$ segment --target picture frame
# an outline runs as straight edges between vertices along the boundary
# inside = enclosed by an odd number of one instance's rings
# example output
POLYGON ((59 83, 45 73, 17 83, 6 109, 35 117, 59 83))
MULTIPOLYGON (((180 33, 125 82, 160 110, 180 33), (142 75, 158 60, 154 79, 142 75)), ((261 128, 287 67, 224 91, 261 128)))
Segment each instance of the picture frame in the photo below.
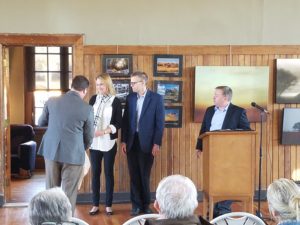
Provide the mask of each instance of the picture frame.
POLYGON ((154 75, 154 76, 173 77, 180 77, 182 76, 182 72, 183 56, 181 55, 162 55, 156 54, 153 59, 154 61, 154 65, 153 63, 154 69, 153 67, 154 75))
POLYGON ((128 54, 122 54, 124 55, 116 54, 104 54, 102 57, 102 69, 103 73, 108 73, 110 76, 115 77, 129 77, 132 72, 132 55, 128 54))
POLYGON ((167 81, 155 80, 154 83, 154 91, 163 96, 164 102, 167 103, 181 103, 182 99, 182 81, 167 81))
POLYGON ((232 103, 246 109, 247 117, 250 123, 260 121, 260 114, 257 109, 251 106, 250 102, 254 102, 266 109, 268 105, 269 87, 269 77, 270 71, 269 66, 196 66, 195 69, 194 98, 194 122, 201 123, 203 120, 206 109, 213 104, 213 97, 216 86, 229 86, 233 91, 232 103))
POLYGON ((132 89, 131 91, 130 80, 128 79, 113 79, 113 84, 116 91, 116 97, 120 100, 122 105, 124 106, 126 102, 126 98, 129 93, 131 93, 132 89))
POLYGON ((300 108, 284 108, 283 111, 282 127, 281 138, 281 144, 286 145, 299 145, 300 143, 300 108))
POLYGON ((182 106, 165 106, 165 127, 168 128, 181 128, 182 126, 182 106))
POLYGON ((299 104, 300 102, 300 59, 288 59, 284 58, 286 59, 276 59, 276 97, 275 99, 276 103, 281 104, 299 104))

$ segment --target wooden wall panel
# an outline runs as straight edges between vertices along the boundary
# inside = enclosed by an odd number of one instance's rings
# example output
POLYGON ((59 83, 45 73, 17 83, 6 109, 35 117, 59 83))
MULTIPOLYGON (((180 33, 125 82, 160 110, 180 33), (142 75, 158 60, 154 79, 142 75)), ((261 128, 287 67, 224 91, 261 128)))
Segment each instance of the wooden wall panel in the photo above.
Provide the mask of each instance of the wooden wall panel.
MULTIPOLYGON (((293 178, 300 181, 300 146, 286 146, 280 145, 280 133, 282 118, 282 109, 285 107, 300 107, 296 104, 289 105, 279 104, 275 104, 275 59, 280 58, 300 58, 300 46, 116 46, 111 45, 109 46, 84 46, 84 69, 85 75, 89 77, 92 83, 92 87, 90 90, 89 97, 95 92, 94 79, 102 70, 101 60, 103 54, 133 54, 133 70, 142 70, 149 74, 149 86, 152 90, 154 80, 183 80, 182 104, 176 104, 183 106, 182 128, 166 128, 164 134, 161 153, 155 160, 152 172, 151 181, 151 191, 154 191, 159 181, 164 177, 171 174, 182 174, 191 178, 195 183, 200 191, 202 189, 202 181, 203 177, 202 170, 203 157, 197 158, 195 152, 195 145, 201 124, 193 122, 194 86, 194 82, 195 66, 203 65, 208 66, 269 66, 270 70, 269 83, 269 102, 267 108, 270 113, 264 120, 262 127, 262 189, 264 189, 275 179, 282 177, 293 178), (183 55, 183 76, 179 78, 153 77, 153 54, 179 54, 183 55)), ((126 157, 118 150, 115 166, 115 192, 129 192, 129 178, 126 157)), ((252 123, 250 127, 258 132, 255 141, 256 151, 256 158, 255 185, 258 190, 259 160, 260 128, 260 123, 252 123)), ((90 191, 88 177, 86 181, 85 191, 90 191)), ((103 181, 100 189, 105 190, 103 181)))

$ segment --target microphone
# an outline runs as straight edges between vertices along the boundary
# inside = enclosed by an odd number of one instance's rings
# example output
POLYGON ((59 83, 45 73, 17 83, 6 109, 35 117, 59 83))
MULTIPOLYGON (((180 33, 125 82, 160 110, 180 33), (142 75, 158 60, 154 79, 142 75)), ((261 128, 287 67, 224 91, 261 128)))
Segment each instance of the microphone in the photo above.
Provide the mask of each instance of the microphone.
POLYGON ((252 106, 267 114, 269 113, 267 110, 262 107, 258 105, 254 102, 251 102, 251 106, 252 106))

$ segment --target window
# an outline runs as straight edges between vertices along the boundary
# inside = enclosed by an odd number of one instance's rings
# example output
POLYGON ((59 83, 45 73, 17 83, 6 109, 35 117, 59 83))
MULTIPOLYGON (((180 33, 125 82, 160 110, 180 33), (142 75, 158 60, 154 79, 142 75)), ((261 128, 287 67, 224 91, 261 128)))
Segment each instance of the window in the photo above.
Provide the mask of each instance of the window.
POLYGON ((32 72, 29 77, 31 85, 29 85, 33 92, 33 122, 36 126, 43 109, 45 103, 49 98, 54 96, 58 96, 69 89, 71 84, 72 76, 72 47, 60 47, 38 46, 40 47, 35 47, 30 51, 34 51, 29 55, 33 56, 31 67, 34 67, 28 70, 32 72))

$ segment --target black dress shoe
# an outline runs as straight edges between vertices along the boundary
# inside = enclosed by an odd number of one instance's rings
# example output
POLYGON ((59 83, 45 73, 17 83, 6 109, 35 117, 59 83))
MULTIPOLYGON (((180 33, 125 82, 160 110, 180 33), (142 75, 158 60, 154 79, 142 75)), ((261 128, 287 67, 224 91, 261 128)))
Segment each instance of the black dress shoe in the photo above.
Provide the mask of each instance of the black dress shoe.
POLYGON ((146 214, 152 214, 154 212, 149 208, 147 208, 142 211, 146 214))
POLYGON ((133 208, 130 215, 132 216, 136 216, 140 214, 141 212, 142 211, 138 208, 133 208))
POLYGON ((98 209, 94 211, 89 211, 89 215, 95 215, 99 214, 99 209, 98 209))

